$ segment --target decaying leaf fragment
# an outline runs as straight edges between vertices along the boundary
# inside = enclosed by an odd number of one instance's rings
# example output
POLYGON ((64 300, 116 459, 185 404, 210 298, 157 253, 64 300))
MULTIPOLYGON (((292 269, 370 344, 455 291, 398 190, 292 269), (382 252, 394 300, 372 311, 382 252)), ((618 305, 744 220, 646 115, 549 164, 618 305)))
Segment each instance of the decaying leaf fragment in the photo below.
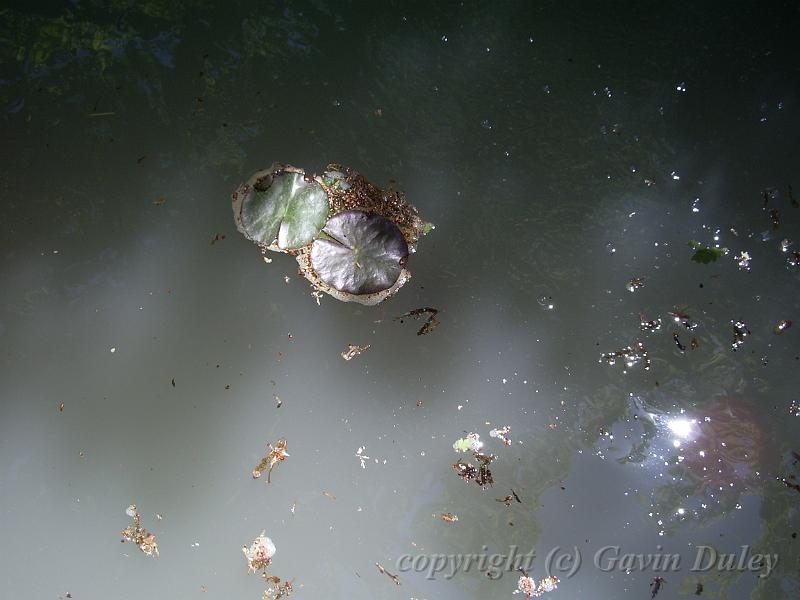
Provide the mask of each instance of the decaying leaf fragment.
POLYGON ((689 330, 693 330, 698 327, 698 323, 694 322, 689 314, 679 310, 676 310, 668 313, 673 319, 675 323, 677 323, 689 330))
POLYGON ((555 590, 559 581, 557 577, 551 575, 542 579, 538 584, 534 578, 530 577, 524 571, 518 580, 517 589, 512 593, 517 594, 523 594, 527 600, 535 597, 539 597, 548 592, 555 590))
POLYGON ((501 502, 505 504, 505 506, 510 507, 513 501, 520 503, 522 502, 520 498, 516 492, 511 488, 511 494, 507 495, 503 498, 498 498, 494 499, 498 502, 501 502))
POLYGON ((792 321, 784 319, 778 322, 773 329, 773 333, 776 335, 780 335, 787 329, 792 326, 792 321))
POLYGON ((644 313, 639 312, 640 326, 640 330, 645 331, 658 331, 661 327, 661 318, 657 317, 656 319, 646 320, 644 313))
POLYGON ((351 343, 348 343, 348 350, 341 352, 341 355, 344 360, 349 361, 355 357, 366 351, 370 348, 369 344, 362 346, 355 345, 351 343))
POLYGON ((270 538, 265 536, 265 530, 262 530, 261 534, 255 538, 249 547, 243 545, 242 551, 247 561, 249 573, 256 573, 261 571, 262 575, 266 577, 266 568, 270 566, 272 562, 272 558, 276 551, 276 547, 270 538))
POLYGON ((510 431, 510 426, 507 425, 499 428, 492 429, 489 433, 490 437, 496 438, 501 440, 505 445, 510 446, 512 443, 512 441, 508 435, 510 431))
POLYGON ((131 504, 126 510, 126 514, 133 518, 133 524, 126 528, 122 531, 123 541, 130 541, 137 545, 145 555, 159 557, 159 552, 155 535, 142 528, 140 515, 135 504, 131 504))
POLYGON ((443 520, 449 523, 454 523, 458 521, 458 516, 454 514, 450 513, 442 513, 441 516, 442 520, 443 520))
POLYGON ((377 568, 381 573, 386 575, 393 580, 396 585, 401 585, 399 577, 396 575, 391 573, 387 570, 379 563, 375 563, 377 568))
POLYGON ((399 321, 402 323, 404 318, 411 318, 418 320, 424 315, 429 315, 422 327, 418 330, 417 335, 426 335, 435 329, 440 323, 436 316, 440 310, 430 307, 421 307, 423 308, 414 309, 394 318, 395 321, 399 321))
POLYGON ((745 337, 751 334, 750 330, 743 321, 733 320, 731 322, 733 329, 734 339, 731 346, 733 351, 737 351, 740 346, 743 345, 745 337))
POLYGON ((459 476, 467 483, 474 480, 477 485, 483 489, 494 484, 492 473, 489 468, 490 463, 495 459, 495 455, 485 455, 478 452, 473 452, 473 456, 478 463, 477 467, 468 462, 463 462, 460 458, 457 463, 453 464, 453 468, 459 476))
POLYGON ((630 279, 626 285, 627 290, 632 293, 641 288, 645 286, 645 282, 643 277, 635 277, 630 279))
POLYGON ((626 367, 630 368, 642 361, 645 370, 649 370, 651 365, 648 353, 644 345, 641 341, 637 341, 633 346, 627 346, 619 350, 602 354, 600 361, 612 366, 616 364, 617 360, 621 358, 624 360, 626 367))
POLYGON ((257 467, 253 470, 252 475, 255 480, 262 475, 263 471, 268 469, 268 476, 267 483, 271 483, 271 473, 275 465, 279 462, 285 460, 286 457, 290 456, 286 451, 287 443, 285 439, 281 439, 273 446, 270 442, 267 448, 271 451, 261 461, 257 467))
POLYGON ((266 579, 273 585, 263 592, 262 600, 279 600, 290 596, 293 592, 293 580, 281 582, 279 577, 274 576, 267 576, 266 579))

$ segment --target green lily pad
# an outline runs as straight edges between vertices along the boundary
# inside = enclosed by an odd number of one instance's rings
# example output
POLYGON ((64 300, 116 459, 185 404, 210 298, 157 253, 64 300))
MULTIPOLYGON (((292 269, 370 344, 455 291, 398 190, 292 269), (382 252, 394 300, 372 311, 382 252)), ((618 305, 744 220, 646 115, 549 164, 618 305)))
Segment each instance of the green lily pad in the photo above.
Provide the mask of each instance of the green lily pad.
POLYGON ((321 280, 340 292, 357 295, 372 294, 389 289, 398 281, 409 254, 408 244, 400 230, 393 222, 378 214, 359 210, 348 210, 340 213, 328 220, 320 237, 313 242, 310 255, 311 266, 321 280))
POLYGON ((240 202, 233 204, 237 225, 244 235, 257 243, 274 247, 279 250, 296 250, 311 243, 319 234, 325 224, 329 210, 327 194, 315 180, 307 180, 304 173, 277 169, 272 172, 256 179, 240 202))

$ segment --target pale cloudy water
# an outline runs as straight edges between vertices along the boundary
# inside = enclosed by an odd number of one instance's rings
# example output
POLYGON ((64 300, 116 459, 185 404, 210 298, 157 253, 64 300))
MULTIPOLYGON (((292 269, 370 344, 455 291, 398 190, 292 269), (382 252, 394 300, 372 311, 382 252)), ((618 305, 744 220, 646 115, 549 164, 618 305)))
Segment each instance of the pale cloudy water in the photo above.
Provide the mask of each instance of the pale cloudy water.
POLYGON ((664 577, 658 598, 693 595, 702 583, 702 598, 797 598, 799 499, 791 450, 800 450, 798 267, 787 263, 800 243, 800 209, 793 206, 788 186, 800 200, 797 36, 799 16, 796 4, 538 3, 105 3, 82 0, 68 3, 13 3, 0 11, 0 101, 2 108, 0 203, 0 598, 260 598, 267 584, 248 571, 241 549, 264 530, 278 548, 269 573, 293 580, 296 598, 514 598, 519 572, 493 579, 475 565, 449 578, 401 569, 418 555, 453 554, 537 553, 529 575, 542 579, 550 556, 561 582, 550 598, 650 598, 653 577, 664 577), (436 227, 409 260, 413 278, 394 298, 374 308, 314 298, 291 257, 276 255, 270 265, 234 228, 229 195, 254 172, 278 160, 319 172, 331 161, 354 168, 378 185, 399 188, 436 227), (474 431, 493 455, 494 486, 485 490, 458 478, 453 443, 474 431), (690 572, 701 545, 739 554, 777 554, 772 569, 690 572), (149 558, 120 538, 133 501, 159 544, 160 557, 149 558), (626 554, 680 554, 675 573, 630 564, 608 571, 609 544, 626 554), (427 336, 416 336, 420 322, 399 323, 392 318, 423 305, 438 308, 441 325, 427 336), (652 366, 601 363, 601 355, 643 342, 652 366), (287 439, 289 457, 256 482, 250 472, 278 439, 287 439), (692 262, 691 240, 730 251, 713 263, 692 262), (582 559, 574 576, 555 567, 564 552, 582 559), (735 353, 732 321, 743 321, 750 333, 735 353), (372 346, 348 363, 339 356, 349 343, 372 346), (488 433, 509 424, 510 447, 488 433), (667 313, 691 314, 691 331, 667 313), (659 331, 641 331, 643 321, 662 319, 659 331), (783 319, 797 323, 778 336, 772 330, 783 319), (501 502, 514 489, 521 501, 501 502), (399 577, 399 587, 375 563, 399 577), (780 240, 798 240, 783 253, 780 240))

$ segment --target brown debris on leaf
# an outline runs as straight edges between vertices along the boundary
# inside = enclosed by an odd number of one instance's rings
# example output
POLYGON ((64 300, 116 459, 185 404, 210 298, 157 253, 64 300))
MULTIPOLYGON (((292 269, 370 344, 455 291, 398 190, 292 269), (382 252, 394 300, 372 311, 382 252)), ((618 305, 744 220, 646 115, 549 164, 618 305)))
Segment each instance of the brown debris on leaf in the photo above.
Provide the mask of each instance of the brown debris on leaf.
POLYGON ((376 566, 380 573, 387 575, 391 579, 392 579, 395 584, 399 586, 401 584, 400 580, 398 576, 391 573, 387 570, 379 563, 375 563, 376 566))
POLYGON ((417 335, 425 335, 433 331, 440 323, 436 316, 440 310, 429 307, 421 307, 423 308, 414 309, 394 318, 394 320, 403 323, 405 318, 411 318, 418 320, 424 315, 428 315, 427 319, 420 329, 418 330, 417 335))
POLYGON ((407 202, 403 193, 388 189, 382 189, 370 183, 360 174, 339 164, 329 164, 323 176, 315 178, 327 193, 332 215, 351 210, 357 210, 377 213, 387 218, 397 225, 409 245, 412 252, 420 236, 427 232, 430 228, 419 216, 416 208, 407 202))
POLYGON ((159 557, 159 552, 155 535, 149 532, 141 526, 141 519, 135 504, 131 504, 126 510, 126 514, 133 518, 133 524, 129 526, 122 531, 123 542, 128 541, 132 542, 138 546, 145 555, 159 557))
POLYGON ((271 483, 271 473, 275 465, 279 462, 284 460, 290 455, 286 452, 287 444, 285 439, 281 439, 273 446, 270 442, 268 445, 269 452, 266 457, 264 457, 256 468, 252 471, 252 476, 255 480, 262 475, 263 471, 268 469, 268 476, 267 483, 271 483))
POLYGON ((342 358, 346 361, 350 361, 355 357, 366 351, 370 348, 369 344, 362 346, 355 345, 351 343, 348 343, 348 350, 341 352, 342 358))

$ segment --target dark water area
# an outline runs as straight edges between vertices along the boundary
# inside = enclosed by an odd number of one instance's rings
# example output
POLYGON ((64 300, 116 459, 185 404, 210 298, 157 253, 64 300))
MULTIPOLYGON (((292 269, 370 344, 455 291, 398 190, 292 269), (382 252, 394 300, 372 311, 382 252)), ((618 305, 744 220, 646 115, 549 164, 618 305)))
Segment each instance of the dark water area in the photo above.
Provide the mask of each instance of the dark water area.
POLYGON ((293 582, 296 598, 513 598, 521 573, 500 562, 533 552, 525 571, 538 582, 550 574, 560 579, 547 598, 645 598, 788 599, 800 594, 800 378, 800 64, 798 3, 362 2, 73 1, 3 3, 0 12, 0 528, 0 598, 260 598, 270 584, 248 570, 243 551, 263 529, 277 549, 267 573, 293 582), (269 265, 235 227, 230 196, 241 183, 276 160, 321 173, 330 162, 347 165, 379 186, 400 189, 434 227, 408 260, 413 278, 392 298, 374 307, 315 298, 292 257, 273 254, 269 265), (462 481, 452 463, 475 460, 452 445, 476 433, 492 461, 493 487, 462 481), (133 502, 160 547, 157 559, 120 540, 133 502), (255 482, 250 473, 278 439, 287 439, 288 457, 255 482), (393 318, 426 305, 438 309, 439 328, 418 337, 419 322, 393 318), (339 355, 350 343, 371 347, 348 362, 339 355), (508 425, 510 445, 489 433, 508 425))

